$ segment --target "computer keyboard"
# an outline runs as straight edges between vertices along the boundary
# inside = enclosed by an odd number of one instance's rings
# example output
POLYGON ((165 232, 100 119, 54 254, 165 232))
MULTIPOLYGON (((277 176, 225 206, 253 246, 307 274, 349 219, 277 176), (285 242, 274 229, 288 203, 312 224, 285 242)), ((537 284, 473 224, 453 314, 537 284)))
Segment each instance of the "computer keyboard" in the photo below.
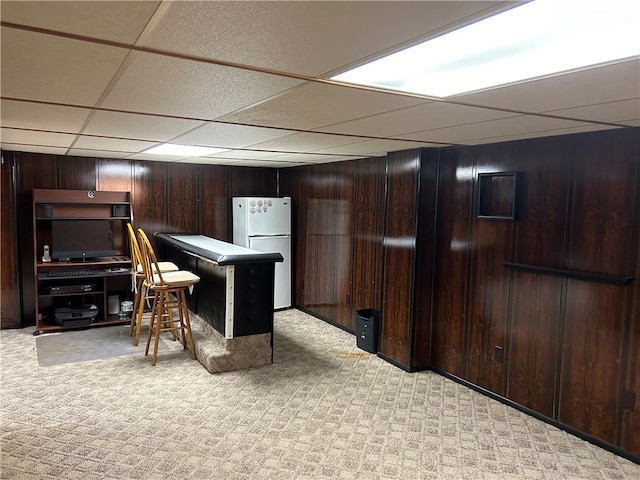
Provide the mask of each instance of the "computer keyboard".
POLYGON ((47 273, 47 277, 58 277, 79 276, 92 276, 100 272, 97 270, 57 270, 55 271, 51 271, 47 273))

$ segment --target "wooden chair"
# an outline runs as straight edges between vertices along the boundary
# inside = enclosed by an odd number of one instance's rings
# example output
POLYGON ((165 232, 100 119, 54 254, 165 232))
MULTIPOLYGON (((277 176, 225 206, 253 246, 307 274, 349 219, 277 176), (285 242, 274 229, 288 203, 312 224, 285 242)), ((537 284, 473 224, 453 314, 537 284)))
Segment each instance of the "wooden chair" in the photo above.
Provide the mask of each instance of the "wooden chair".
MULTIPOLYGON (((131 262, 132 287, 134 292, 134 307, 130 323, 129 336, 132 336, 135 329, 134 345, 138 345, 145 305, 148 298, 148 290, 144 283, 145 275, 143 269, 142 256, 140 246, 131 223, 127 223, 129 239, 131 262)), ((163 261, 165 262, 158 262, 157 268, 162 272, 178 271, 179 267, 171 262, 163 261)))
POLYGON ((143 283, 146 289, 154 292, 154 298, 145 352, 146 356, 148 354, 152 336, 154 336, 154 345, 152 365, 156 365, 160 333, 170 331, 175 340, 176 332, 180 331, 183 348, 187 349, 187 338, 191 348, 192 358, 196 360, 195 347, 189 317, 185 291, 191 288, 201 279, 190 271, 182 271, 162 272, 160 268, 154 251, 148 238, 142 229, 138 229, 138 233, 145 278, 143 283))

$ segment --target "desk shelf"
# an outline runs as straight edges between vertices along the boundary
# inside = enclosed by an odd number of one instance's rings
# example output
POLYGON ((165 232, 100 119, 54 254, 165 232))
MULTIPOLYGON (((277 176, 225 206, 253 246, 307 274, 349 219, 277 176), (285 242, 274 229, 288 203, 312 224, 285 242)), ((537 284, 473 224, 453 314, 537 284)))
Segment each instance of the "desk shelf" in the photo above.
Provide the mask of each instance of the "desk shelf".
POLYGON ((35 189, 33 193, 34 263, 34 281, 36 334, 41 333, 128 323, 130 319, 108 313, 108 296, 117 294, 119 301, 132 299, 130 276, 131 263, 129 258, 126 223, 132 221, 129 192, 117 192, 51 189, 35 189), (44 262, 42 256, 45 245, 52 246, 52 224, 60 220, 94 220, 110 222, 114 256, 91 259, 85 262, 56 261, 44 262), (65 326, 56 321, 55 309, 85 304, 96 305, 98 313, 93 321, 69 322, 65 326), (75 275, 64 275, 64 272, 82 272, 75 275), (62 275, 49 276, 49 272, 56 272, 62 275))

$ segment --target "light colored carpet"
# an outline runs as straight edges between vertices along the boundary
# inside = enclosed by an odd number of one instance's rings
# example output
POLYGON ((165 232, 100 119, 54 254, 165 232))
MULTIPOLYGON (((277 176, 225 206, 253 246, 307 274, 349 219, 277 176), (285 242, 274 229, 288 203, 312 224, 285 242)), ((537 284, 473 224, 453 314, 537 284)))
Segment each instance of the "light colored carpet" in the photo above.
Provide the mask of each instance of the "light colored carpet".
POLYGON ((33 328, 1 331, 1 478, 7 479, 316 479, 640 479, 639 466, 431 372, 408 373, 356 347, 354 336, 294 309, 275 313, 274 364, 263 367, 211 375, 183 349, 164 349, 155 368, 140 345, 138 354, 39 368, 33 328))
MULTIPOLYGON (((60 332, 43 334, 36 337, 36 344, 38 365, 42 367, 95 360, 140 353, 140 348, 133 344, 128 334, 130 326, 124 325, 73 331, 60 332)), ((142 340, 143 344, 146 340, 146 335, 142 340)))

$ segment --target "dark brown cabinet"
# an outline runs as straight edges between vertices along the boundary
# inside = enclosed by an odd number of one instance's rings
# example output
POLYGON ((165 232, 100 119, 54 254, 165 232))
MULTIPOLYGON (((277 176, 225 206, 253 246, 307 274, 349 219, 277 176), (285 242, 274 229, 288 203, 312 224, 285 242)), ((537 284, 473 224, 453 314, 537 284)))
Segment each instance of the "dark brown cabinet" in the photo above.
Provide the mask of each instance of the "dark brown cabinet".
POLYGON ((129 320, 120 316, 117 311, 121 300, 130 299, 130 263, 126 230, 126 223, 132 220, 129 192, 110 192, 86 190, 33 189, 34 264, 36 331, 40 333, 64 329, 125 323, 129 320))

